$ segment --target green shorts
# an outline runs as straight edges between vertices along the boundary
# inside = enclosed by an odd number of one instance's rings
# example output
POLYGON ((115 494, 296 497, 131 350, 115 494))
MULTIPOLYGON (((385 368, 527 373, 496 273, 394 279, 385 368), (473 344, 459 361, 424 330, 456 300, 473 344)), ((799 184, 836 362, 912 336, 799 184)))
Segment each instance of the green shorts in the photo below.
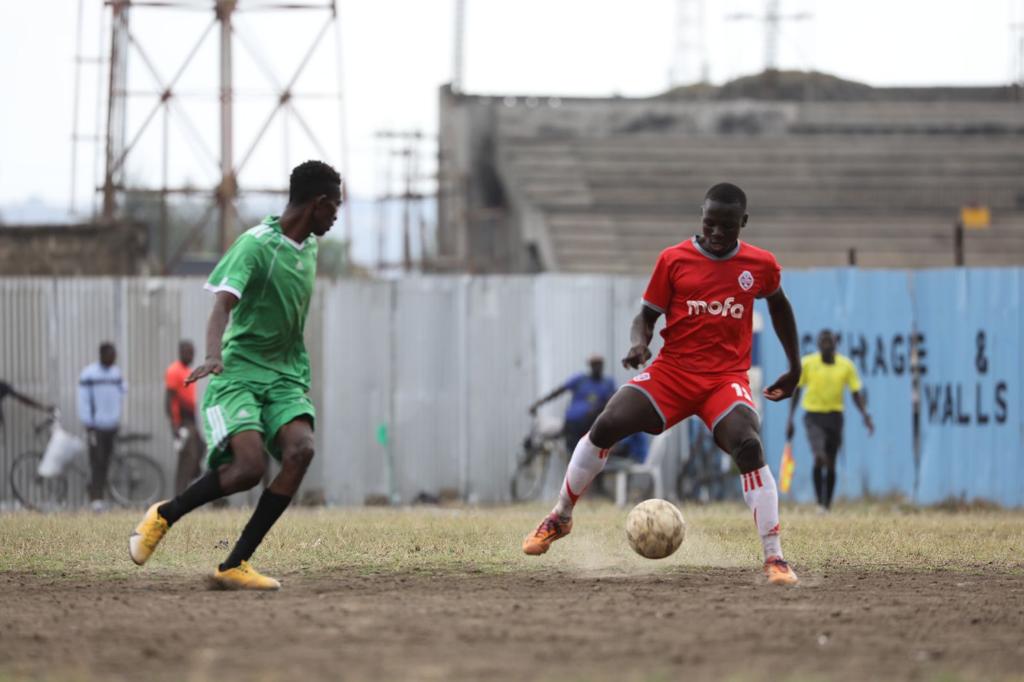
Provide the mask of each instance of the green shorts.
POLYGON ((252 430, 262 433, 266 450, 280 462, 281 455, 276 436, 280 428, 299 417, 308 417, 312 425, 315 420, 315 409, 304 388, 293 381, 283 380, 268 385, 240 380, 219 375, 212 378, 207 386, 202 403, 202 420, 209 449, 208 466, 213 469, 230 462, 233 456, 229 448, 229 438, 239 432, 252 430))

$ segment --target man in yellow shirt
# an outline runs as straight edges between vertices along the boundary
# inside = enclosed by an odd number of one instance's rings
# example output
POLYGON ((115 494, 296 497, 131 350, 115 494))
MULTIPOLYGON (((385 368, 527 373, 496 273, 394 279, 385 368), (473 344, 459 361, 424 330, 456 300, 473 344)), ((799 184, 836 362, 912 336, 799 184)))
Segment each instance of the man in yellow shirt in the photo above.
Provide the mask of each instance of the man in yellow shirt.
POLYGON ((860 379, 852 360, 836 352, 836 340, 832 331, 824 330, 818 336, 819 352, 803 356, 801 378, 792 399, 786 431, 786 440, 791 440, 794 433, 794 416, 801 391, 805 388, 802 405, 805 411, 804 422, 810 447, 815 459, 813 477, 818 504, 825 512, 830 508, 836 480, 835 463, 842 440, 844 399, 844 388, 850 389, 854 403, 862 415, 869 436, 873 434, 874 426, 866 407, 860 379))

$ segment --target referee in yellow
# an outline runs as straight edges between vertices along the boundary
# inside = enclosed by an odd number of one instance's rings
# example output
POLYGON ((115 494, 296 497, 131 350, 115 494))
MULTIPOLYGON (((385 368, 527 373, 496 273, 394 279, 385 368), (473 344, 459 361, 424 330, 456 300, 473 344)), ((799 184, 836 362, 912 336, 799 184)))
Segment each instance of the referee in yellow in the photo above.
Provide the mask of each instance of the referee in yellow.
POLYGON ((874 426, 861 392, 862 385, 854 364, 850 359, 836 352, 836 338, 830 330, 822 330, 817 341, 819 352, 802 357, 802 371, 798 386, 793 396, 786 431, 786 439, 791 441, 794 433, 794 416, 801 392, 805 388, 802 405, 805 411, 804 422, 810 447, 815 459, 813 478, 819 508, 824 511, 830 510, 836 479, 835 465, 843 434, 844 387, 850 389, 854 403, 862 416, 869 436, 873 434, 874 426))

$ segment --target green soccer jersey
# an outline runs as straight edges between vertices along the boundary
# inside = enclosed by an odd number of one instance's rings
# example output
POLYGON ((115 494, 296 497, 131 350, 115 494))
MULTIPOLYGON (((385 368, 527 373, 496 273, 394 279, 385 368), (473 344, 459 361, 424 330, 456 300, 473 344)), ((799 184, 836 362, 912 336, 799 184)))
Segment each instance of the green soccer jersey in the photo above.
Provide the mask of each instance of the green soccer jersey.
POLYGON ((223 341, 224 377, 269 385, 282 378, 294 380, 308 390, 310 381, 309 358, 304 344, 303 333, 314 285, 318 247, 316 238, 312 235, 300 244, 283 235, 278 216, 271 216, 240 236, 225 254, 211 274, 205 288, 213 292, 228 291, 240 299, 233 309, 230 324, 223 341))

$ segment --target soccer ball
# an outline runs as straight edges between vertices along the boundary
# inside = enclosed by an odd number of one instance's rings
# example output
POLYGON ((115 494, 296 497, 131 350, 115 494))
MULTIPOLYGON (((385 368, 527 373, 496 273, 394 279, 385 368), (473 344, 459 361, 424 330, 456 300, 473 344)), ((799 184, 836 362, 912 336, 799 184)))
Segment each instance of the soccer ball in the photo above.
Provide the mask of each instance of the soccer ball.
POLYGON ((626 535, 630 545, 637 553, 646 558, 657 559, 668 557, 676 551, 683 541, 685 532, 685 522, 679 509, 668 501, 660 499, 650 499, 639 504, 630 511, 626 521, 626 535))

